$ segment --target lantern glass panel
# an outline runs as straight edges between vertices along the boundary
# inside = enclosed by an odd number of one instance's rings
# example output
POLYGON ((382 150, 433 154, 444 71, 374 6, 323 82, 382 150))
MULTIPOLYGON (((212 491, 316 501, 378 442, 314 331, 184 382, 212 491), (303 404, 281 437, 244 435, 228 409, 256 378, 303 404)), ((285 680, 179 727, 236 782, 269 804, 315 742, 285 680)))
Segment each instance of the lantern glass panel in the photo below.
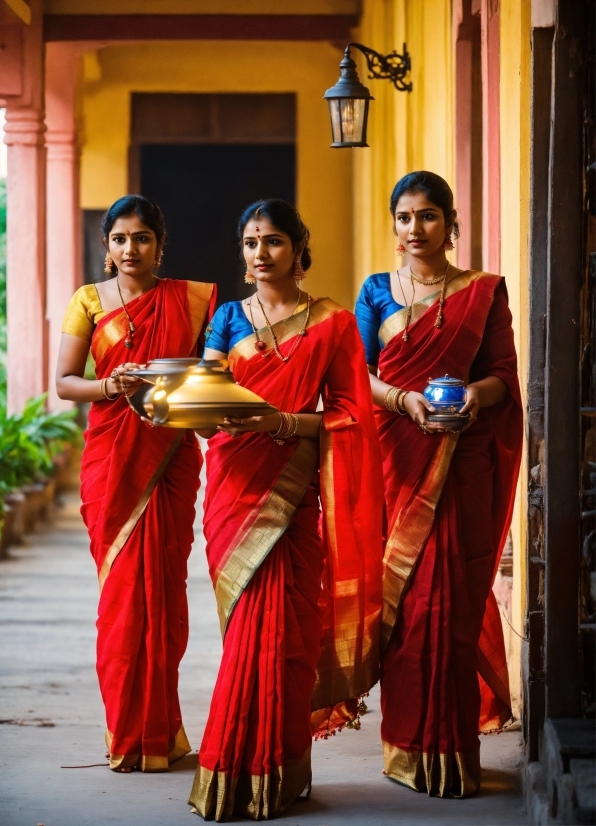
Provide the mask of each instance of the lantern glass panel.
POLYGON ((341 127, 340 104, 341 100, 337 98, 333 98, 328 100, 330 112, 331 120, 333 143, 342 143, 342 131, 341 127))
POLYGON ((341 116, 343 143, 361 143, 363 130, 365 122, 366 99, 340 99, 341 116))

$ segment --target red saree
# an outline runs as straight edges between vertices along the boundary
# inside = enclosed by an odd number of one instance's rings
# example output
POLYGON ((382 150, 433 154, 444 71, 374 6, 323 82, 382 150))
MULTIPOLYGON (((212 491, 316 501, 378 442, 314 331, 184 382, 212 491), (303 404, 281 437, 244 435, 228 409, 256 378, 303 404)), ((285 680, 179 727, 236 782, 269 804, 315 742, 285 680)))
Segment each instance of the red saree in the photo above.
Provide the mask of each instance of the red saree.
MULTIPOLYGON (((140 420, 121 395, 115 402, 101 401, 92 403, 81 466, 82 515, 90 535, 91 551, 97 565, 100 588, 97 628, 97 671, 107 719, 106 741, 110 752, 110 768, 138 767, 145 771, 165 771, 169 763, 191 750, 183 729, 178 698, 178 668, 187 643, 186 563, 193 539, 194 504, 197 492, 201 458, 194 432, 151 428, 140 420)), ((90 345, 98 377, 109 376, 114 367, 130 359, 142 363, 161 357, 187 357, 194 354, 199 336, 208 319, 214 290, 211 284, 161 279, 155 288, 126 305, 136 327, 133 350, 126 349, 127 320, 123 310, 115 310, 99 320, 90 345)))
POLYGON ((379 375, 386 383, 422 392, 429 379, 447 374, 471 382, 493 374, 506 384, 508 392, 502 403, 482 410, 473 426, 458 434, 426 435, 407 417, 396 416, 381 408, 376 411, 384 467, 387 526, 383 592, 381 700, 385 774, 401 783, 432 795, 462 797, 476 792, 480 783, 478 731, 501 727, 511 717, 507 669, 500 616, 491 587, 511 519, 522 445, 522 414, 512 330, 504 282, 499 276, 469 271, 455 276, 447 286, 443 326, 437 330, 432 296, 414 306, 409 341, 402 340, 406 311, 399 311, 385 321, 378 334, 385 344, 379 363, 379 375))
MULTIPOLYGON (((247 434, 234 439, 222 433, 209 440, 204 524, 208 558, 223 634, 223 655, 200 752, 199 765, 189 801, 206 820, 228 820, 234 812, 255 819, 275 817, 293 802, 311 782, 310 754, 312 733, 325 736, 357 718, 358 698, 378 680, 378 632, 381 606, 382 516, 382 479, 369 382, 362 345, 353 316, 326 298, 313 302, 307 333, 287 363, 255 352, 253 335, 238 342, 228 354, 235 379, 285 412, 315 412, 320 393, 324 404, 320 442, 296 437, 279 446, 266 434, 247 434)), ((304 320, 304 311, 273 326, 283 354, 291 351, 304 320)), ((258 334, 271 347, 270 333, 262 329, 258 334)))

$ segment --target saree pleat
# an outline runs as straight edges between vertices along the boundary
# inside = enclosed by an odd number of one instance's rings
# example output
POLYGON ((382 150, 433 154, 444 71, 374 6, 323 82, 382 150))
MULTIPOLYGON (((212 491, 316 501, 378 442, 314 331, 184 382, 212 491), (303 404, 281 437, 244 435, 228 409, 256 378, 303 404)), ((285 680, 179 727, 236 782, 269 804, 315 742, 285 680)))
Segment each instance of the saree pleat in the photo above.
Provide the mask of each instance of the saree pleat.
MULTIPOLYGON (((323 426, 330 442, 294 438, 279 446, 266 434, 248 434, 234 439, 222 434, 211 438, 207 455, 207 483, 204 524, 208 559, 222 624, 223 652, 189 803, 207 820, 227 821, 236 813, 258 820, 279 816, 310 784, 312 730, 332 731, 357 717, 357 698, 377 680, 381 567, 381 474, 366 366, 352 316, 324 298, 312 306, 313 323, 288 362, 254 356, 253 340, 239 342, 229 353, 235 379, 286 412, 315 412, 320 392, 324 400, 323 426), (351 514, 345 495, 352 460, 366 494, 352 493, 351 514), (352 530, 348 538, 338 524, 351 521, 352 530), (320 465, 327 466, 327 474, 319 473, 320 465)), ((291 348, 301 320, 292 319, 289 324, 281 322, 276 331, 282 348, 291 348)))
POLYGON ((508 393, 504 402, 481 411, 475 423, 463 433, 427 436, 407 418, 395 417, 380 409, 376 413, 383 457, 388 524, 385 556, 381 698, 383 717, 381 729, 387 775, 405 785, 431 795, 461 797, 475 793, 480 785, 479 729, 501 727, 511 716, 507 670, 500 617, 491 587, 511 518, 521 447, 521 410, 510 316, 502 280, 489 274, 467 273, 448 287, 443 326, 437 331, 425 307, 418 308, 407 345, 402 341, 403 320, 397 312, 384 326, 391 331, 379 363, 380 377, 388 383, 421 392, 429 378, 447 374, 472 381, 493 374, 505 381, 508 393))
POLYGON ((200 766, 191 797, 204 819, 228 819, 235 810, 255 819, 271 817, 279 813, 301 793, 310 780, 310 703, 319 651, 322 622, 317 608, 323 564, 323 549, 318 533, 318 499, 316 489, 311 486, 287 530, 256 571, 251 584, 235 608, 226 633, 226 642, 199 758, 200 766), (234 777, 220 797, 214 793, 220 780, 207 765, 218 765, 218 774, 234 777), (284 708, 291 708, 291 715, 283 715, 284 708))
MULTIPOLYGON (((149 429, 120 396, 115 402, 94 402, 91 408, 81 471, 82 514, 91 538, 91 551, 97 566, 100 588, 97 627, 97 671, 107 719, 106 739, 112 769, 137 767, 145 771, 165 771, 169 763, 191 750, 184 731, 178 697, 178 668, 188 640, 188 614, 186 596, 187 559, 192 545, 198 477, 202 461, 194 433, 149 429)), ((134 353, 125 348, 126 318, 122 310, 111 312, 98 323, 91 344, 98 377, 109 376, 114 367, 133 358, 142 363, 165 355, 186 357, 196 352, 197 340, 212 307, 213 285, 162 280, 157 287, 126 306, 136 326, 134 353)))

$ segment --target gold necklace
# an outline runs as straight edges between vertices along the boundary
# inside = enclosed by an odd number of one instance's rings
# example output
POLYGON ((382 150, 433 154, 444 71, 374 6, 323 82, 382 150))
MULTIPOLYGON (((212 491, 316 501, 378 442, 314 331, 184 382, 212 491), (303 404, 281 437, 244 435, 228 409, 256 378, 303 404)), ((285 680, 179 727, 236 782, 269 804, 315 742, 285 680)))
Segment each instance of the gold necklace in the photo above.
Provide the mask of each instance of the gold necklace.
MULTIPOLYGON (((257 292, 256 297, 260 308, 273 341, 273 351, 265 352, 267 346, 265 342, 260 339, 254 321, 251 301, 247 301, 249 309, 251 324, 255 338, 254 346, 256 350, 260 352, 263 357, 269 356, 271 352, 275 352, 278 358, 283 362, 287 362, 294 352, 301 340, 301 338, 305 336, 310 314, 310 298, 307 294, 307 304, 305 322, 287 356, 284 357, 281 353, 278 346, 277 338, 268 319, 257 292)), ((293 317, 300 304, 301 296, 301 290, 299 289, 298 300, 293 312, 288 318, 293 317)))
MULTIPOLYGON (((124 312, 128 321, 129 331, 125 340, 125 346, 130 349, 133 345, 133 335, 136 331, 136 327, 133 322, 126 308, 121 291, 119 283, 119 274, 116 277, 117 288, 124 312)), ((153 274, 154 281, 153 286, 149 289, 153 289, 157 280, 156 276, 153 274)))
POLYGON ((408 340, 409 337, 408 332, 408 328, 411 320, 412 312, 412 307, 414 302, 415 294, 415 285, 413 280, 411 278, 412 290, 412 299, 409 305, 406 298, 405 293, 399 272, 398 273, 398 279, 405 305, 407 309, 405 326, 402 338, 404 342, 408 340))
POLYGON ((450 265, 448 261, 445 271, 442 275, 432 279, 425 279, 418 276, 412 271, 411 265, 409 265, 410 276, 413 280, 422 285, 434 285, 442 282, 446 277, 450 265))
POLYGON ((436 320, 434 326, 436 328, 441 328, 443 321, 443 306, 445 298, 446 284, 446 277, 450 264, 448 263, 446 270, 440 278, 429 280, 421 279, 414 274, 410 265, 409 267, 411 286, 412 284, 412 302, 408 305, 400 275, 398 270, 398 278, 407 311, 405 325, 402 339, 405 343, 409 338, 408 330, 412 317, 412 308, 414 303, 415 293, 415 282, 428 285, 442 283, 438 304, 438 311, 436 320))

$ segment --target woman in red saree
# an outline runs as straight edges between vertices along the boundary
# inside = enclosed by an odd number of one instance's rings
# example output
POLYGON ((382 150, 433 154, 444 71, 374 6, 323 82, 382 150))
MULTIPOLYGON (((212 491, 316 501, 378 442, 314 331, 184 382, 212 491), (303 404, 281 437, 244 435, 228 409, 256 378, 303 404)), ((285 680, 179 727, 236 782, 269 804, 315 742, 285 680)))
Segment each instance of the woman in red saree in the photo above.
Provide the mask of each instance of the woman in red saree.
POLYGON ((309 264, 308 233, 294 208, 283 201, 271 200, 251 205, 242 216, 239 229, 249 283, 258 283, 257 292, 244 302, 232 302, 219 308, 207 333, 206 358, 228 359, 236 381, 260 395, 282 412, 258 419, 228 420, 209 442, 204 523, 208 561, 216 595, 223 638, 222 658, 189 803, 207 820, 227 821, 235 813, 255 819, 271 819, 290 805, 311 784, 311 735, 326 737, 347 723, 358 727, 358 700, 378 679, 378 625, 380 618, 382 542, 382 477, 366 363, 353 315, 328 299, 311 299, 299 286, 309 264), (324 412, 316 412, 320 395, 324 412))
POLYGON ((372 275, 364 284, 355 310, 367 352, 383 460, 387 520, 383 594, 381 703, 385 774, 403 784, 431 795, 462 797, 475 793, 480 786, 479 732, 500 729, 511 716, 507 670, 500 615, 491 587, 510 523, 522 444, 522 414, 510 312, 503 278, 489 273, 459 270, 448 263, 444 250, 452 248, 451 234, 457 227, 452 194, 445 180, 431 173, 417 172, 398 181, 390 203, 402 254, 408 252, 410 264, 397 272, 372 275), (428 380, 446 375, 466 381, 466 406, 471 421, 463 432, 443 432, 426 421, 427 410, 434 409, 422 394, 428 380))
POLYGON ((126 398, 139 384, 124 372, 159 357, 194 357, 200 336, 210 316, 214 293, 214 285, 155 278, 152 267, 160 262, 165 232, 160 208, 140 196, 128 196, 117 201, 106 214, 103 224, 107 271, 117 271, 113 280, 80 288, 71 301, 65 317, 56 385, 61 398, 91 403, 81 467, 81 511, 91 539, 91 551, 98 569, 100 592, 97 627, 97 671, 107 719, 106 741, 112 770, 166 771, 169 763, 191 750, 183 728, 178 695, 178 668, 188 640, 188 616, 186 594, 187 559, 191 549, 199 471, 202 461, 194 432, 150 428, 130 407, 126 398), (93 357, 98 381, 83 378, 89 349, 93 357))

